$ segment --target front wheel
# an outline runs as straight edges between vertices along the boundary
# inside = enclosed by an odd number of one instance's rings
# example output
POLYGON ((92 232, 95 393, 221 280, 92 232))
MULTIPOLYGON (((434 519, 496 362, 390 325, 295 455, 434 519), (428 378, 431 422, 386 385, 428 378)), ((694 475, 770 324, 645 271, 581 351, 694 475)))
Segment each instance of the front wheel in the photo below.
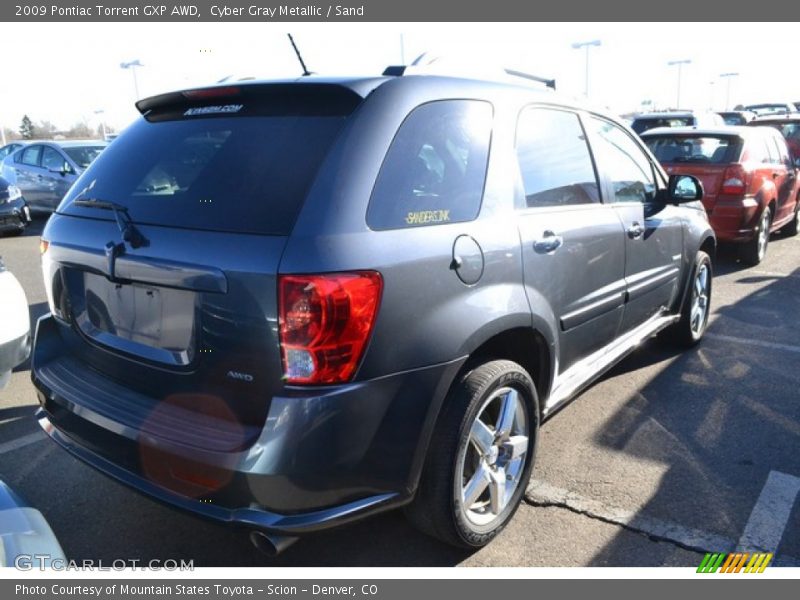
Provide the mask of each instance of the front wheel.
POLYGON ((681 309, 679 321, 664 331, 663 337, 668 341, 684 347, 690 347, 696 345, 702 338, 707 328, 710 312, 710 306, 712 283, 712 264, 709 255, 703 251, 698 251, 692 271, 689 289, 686 294, 681 309))
POLYGON ((415 499, 407 508, 406 513, 412 523, 424 532, 455 546, 473 548, 483 547, 497 536, 511 519, 519 506, 532 470, 539 425, 538 397, 533 383, 527 372, 516 363, 504 359, 483 363, 465 375, 452 389, 433 434, 426 462, 415 499))

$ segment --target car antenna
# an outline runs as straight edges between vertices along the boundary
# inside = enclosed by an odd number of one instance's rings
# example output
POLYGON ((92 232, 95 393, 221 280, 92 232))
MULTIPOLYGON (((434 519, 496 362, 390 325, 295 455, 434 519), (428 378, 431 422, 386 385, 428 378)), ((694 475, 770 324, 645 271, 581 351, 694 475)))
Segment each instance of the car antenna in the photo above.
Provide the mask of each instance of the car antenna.
POLYGON ((312 74, 307 68, 305 63, 299 51, 291 34, 287 33, 290 42, 303 70, 303 76, 308 76, 312 74))

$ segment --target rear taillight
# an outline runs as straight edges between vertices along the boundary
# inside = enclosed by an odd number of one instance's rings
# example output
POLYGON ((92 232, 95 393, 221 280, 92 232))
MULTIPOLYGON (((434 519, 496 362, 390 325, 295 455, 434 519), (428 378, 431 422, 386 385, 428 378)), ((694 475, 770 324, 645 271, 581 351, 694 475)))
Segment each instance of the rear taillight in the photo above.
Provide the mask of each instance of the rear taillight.
POLYGON ((721 187, 720 193, 724 194, 745 194, 749 185, 750 179, 750 173, 740 164, 732 164, 724 170, 721 187))
POLYGON ((285 275, 279 277, 279 325, 281 349, 285 381, 294 384, 326 384, 346 382, 353 376, 369 339, 376 316, 382 289, 382 278, 378 272, 360 272, 314 275, 285 275))

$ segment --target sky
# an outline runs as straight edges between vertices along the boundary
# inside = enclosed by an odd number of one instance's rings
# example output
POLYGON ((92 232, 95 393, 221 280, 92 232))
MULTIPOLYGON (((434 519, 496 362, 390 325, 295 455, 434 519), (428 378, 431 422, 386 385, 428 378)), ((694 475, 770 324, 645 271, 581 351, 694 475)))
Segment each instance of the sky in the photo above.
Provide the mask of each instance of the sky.
POLYGON ((24 113, 34 121, 48 120, 64 130, 81 120, 96 128, 101 118, 119 130, 136 118, 133 72, 119 68, 121 62, 137 59, 144 65, 136 71, 140 97, 213 83, 227 76, 282 77, 300 75, 300 68, 285 34, 292 33, 310 70, 323 75, 377 75, 388 65, 411 61, 422 52, 456 59, 463 64, 486 62, 556 78, 559 91, 572 95, 584 94, 586 51, 573 49, 572 43, 599 39, 602 45, 589 49, 589 98, 619 114, 642 108, 642 101, 650 101, 658 108, 675 107, 678 100, 678 71, 668 61, 692 60, 681 68, 680 103, 682 108, 723 110, 729 104, 769 101, 800 101, 800 82, 793 67, 796 50, 796 24, 727 23, 713 24, 671 23, 572 23, 472 24, 218 23, 28 23, 4 24, 4 45, 17 51, 5 53, 0 88, 0 126, 17 130, 24 113), (738 76, 723 80, 720 73, 737 72, 738 76))

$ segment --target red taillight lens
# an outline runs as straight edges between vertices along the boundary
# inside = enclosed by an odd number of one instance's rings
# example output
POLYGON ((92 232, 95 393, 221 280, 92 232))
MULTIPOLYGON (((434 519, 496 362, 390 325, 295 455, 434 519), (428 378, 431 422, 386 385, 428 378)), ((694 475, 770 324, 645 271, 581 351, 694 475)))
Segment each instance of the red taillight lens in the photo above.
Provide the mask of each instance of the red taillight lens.
POLYGON ((279 277, 279 327, 284 376, 287 382, 297 384, 326 384, 347 382, 354 374, 369 338, 376 316, 382 289, 382 278, 378 272, 354 272, 318 275, 288 275, 279 277))
POLYGON ((748 171, 740 164, 732 164, 724 170, 721 187, 720 193, 724 194, 744 194, 746 193, 750 178, 748 171))

